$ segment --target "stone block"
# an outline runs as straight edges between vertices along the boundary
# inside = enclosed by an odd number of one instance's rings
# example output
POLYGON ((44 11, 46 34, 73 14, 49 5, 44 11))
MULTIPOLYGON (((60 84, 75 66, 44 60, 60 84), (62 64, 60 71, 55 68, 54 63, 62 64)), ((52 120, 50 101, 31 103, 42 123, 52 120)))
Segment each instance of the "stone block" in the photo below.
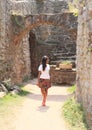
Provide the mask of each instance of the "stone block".
POLYGON ((54 69, 51 68, 51 79, 53 84, 71 84, 69 85, 75 84, 76 80, 76 70, 72 70, 74 69, 70 70, 66 70, 56 69, 58 68, 54 69))

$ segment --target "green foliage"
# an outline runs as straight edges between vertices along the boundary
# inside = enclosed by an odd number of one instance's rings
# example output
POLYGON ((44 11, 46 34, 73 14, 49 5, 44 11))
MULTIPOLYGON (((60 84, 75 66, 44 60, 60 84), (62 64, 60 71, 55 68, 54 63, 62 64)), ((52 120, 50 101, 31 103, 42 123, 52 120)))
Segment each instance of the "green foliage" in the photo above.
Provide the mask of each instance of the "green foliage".
POLYGON ((8 111, 9 111, 13 108, 11 107, 17 106, 15 105, 21 104, 21 103, 26 95, 30 93, 29 92, 25 90, 22 89, 22 90, 19 94, 13 95, 9 93, 10 94, 8 94, 2 98, 0 98, 0 115, 2 113, 3 114, 8 111), (8 108, 9 108, 9 109, 8 110, 8 108), (6 111, 6 110, 7 110, 7 111, 6 111))
POLYGON ((22 96, 23 97, 29 94, 30 92, 27 91, 23 89, 19 94, 19 96, 22 96))
POLYGON ((5 97, 1 98, 0 99, 0 106, 1 106, 13 101, 14 103, 16 98, 17 100, 18 95, 15 96, 10 94, 7 94, 5 97))
POLYGON ((10 102, 12 102, 12 101, 17 103, 18 100, 20 100, 20 98, 27 95, 28 93, 29 95, 29 92, 25 90, 22 90, 19 94, 13 95, 10 93, 5 96, 2 98, 0 98, 0 106, 5 105, 10 102))
POLYGON ((80 104, 76 102, 74 98, 70 98, 72 99, 67 100, 63 106, 63 113, 64 117, 71 127, 71 130, 87 130, 87 127, 85 115, 83 109, 81 104, 80 106, 80 104))
POLYGON ((76 90, 76 85, 74 85, 70 87, 66 90, 70 93, 74 93, 76 90))
POLYGON ((88 52, 92 52, 92 44, 89 44, 87 51, 88 52))
POLYGON ((25 19, 23 15, 14 14, 11 16, 13 24, 17 26, 21 29, 24 29, 25 25, 24 24, 25 19))
POLYGON ((71 61, 65 60, 66 61, 62 61, 61 64, 67 64, 65 65, 69 64, 72 64, 71 61))
POLYGON ((10 116, 11 114, 11 110, 12 112, 15 107, 16 106, 21 104, 21 100, 22 101, 20 96, 19 95, 15 95, 7 94, 9 95, 4 96, 6 97, 0 98, 0 118, 4 118, 3 119, 7 116, 6 115, 10 116))
POLYGON ((1 129, 4 129, 2 128, 3 126, 7 127, 7 123, 10 127, 11 126, 11 122, 14 122, 15 121, 16 113, 17 115, 20 109, 21 111, 21 107, 23 104, 25 97, 28 93, 26 90, 23 90, 20 94, 16 94, 16 95, 9 94, 2 98, 0 98, 0 121, 2 121, 1 125, 1 129))
POLYGON ((72 2, 69 0, 68 0, 68 4, 70 12, 71 12, 75 15, 73 16, 78 16, 80 6, 81 8, 85 7, 86 3, 86 1, 84 0, 78 1, 80 0, 73 0, 72 2))
POLYGON ((70 12, 71 12, 75 15, 73 16, 78 16, 78 7, 77 9, 78 0, 75 0, 71 3, 69 0, 68 4, 70 12))
POLYGON ((32 78, 28 75, 26 75, 23 80, 23 82, 26 82, 30 80, 32 78))

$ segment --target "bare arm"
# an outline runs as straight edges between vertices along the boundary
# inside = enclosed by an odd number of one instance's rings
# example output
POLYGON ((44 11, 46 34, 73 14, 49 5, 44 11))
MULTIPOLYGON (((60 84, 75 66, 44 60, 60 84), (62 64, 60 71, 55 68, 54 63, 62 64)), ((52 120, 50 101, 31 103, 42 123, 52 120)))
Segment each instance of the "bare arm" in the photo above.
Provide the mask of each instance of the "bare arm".
POLYGON ((41 71, 38 71, 38 82, 39 84, 40 74, 41 76, 41 71))
POLYGON ((50 82, 51 80, 51 67, 49 72, 50 76, 50 82))

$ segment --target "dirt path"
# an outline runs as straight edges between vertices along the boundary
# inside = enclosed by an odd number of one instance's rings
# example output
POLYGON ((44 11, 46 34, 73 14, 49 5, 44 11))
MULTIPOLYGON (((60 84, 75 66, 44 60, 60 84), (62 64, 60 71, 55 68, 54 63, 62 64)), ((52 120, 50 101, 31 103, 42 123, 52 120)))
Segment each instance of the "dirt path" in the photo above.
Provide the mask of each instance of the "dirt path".
POLYGON ((40 89, 35 85, 35 81, 30 82, 32 83, 26 85, 25 88, 31 92, 27 97, 19 114, 17 117, 15 124, 15 126, 14 130, 68 130, 61 114, 61 109, 64 102, 68 97, 66 90, 67 89, 66 87, 54 86, 53 87, 49 89, 49 92, 47 101, 47 105, 45 107, 41 106, 41 102, 42 98, 41 96, 40 89))

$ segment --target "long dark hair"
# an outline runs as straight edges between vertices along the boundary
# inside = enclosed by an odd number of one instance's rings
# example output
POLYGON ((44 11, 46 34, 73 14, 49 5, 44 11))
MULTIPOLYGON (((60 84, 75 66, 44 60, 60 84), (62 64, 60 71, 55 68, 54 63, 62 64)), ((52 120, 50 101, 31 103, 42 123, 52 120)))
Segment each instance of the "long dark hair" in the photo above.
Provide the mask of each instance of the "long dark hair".
POLYGON ((42 58, 42 62, 43 72, 45 70, 46 66, 46 62, 48 58, 47 56, 43 56, 42 58))

